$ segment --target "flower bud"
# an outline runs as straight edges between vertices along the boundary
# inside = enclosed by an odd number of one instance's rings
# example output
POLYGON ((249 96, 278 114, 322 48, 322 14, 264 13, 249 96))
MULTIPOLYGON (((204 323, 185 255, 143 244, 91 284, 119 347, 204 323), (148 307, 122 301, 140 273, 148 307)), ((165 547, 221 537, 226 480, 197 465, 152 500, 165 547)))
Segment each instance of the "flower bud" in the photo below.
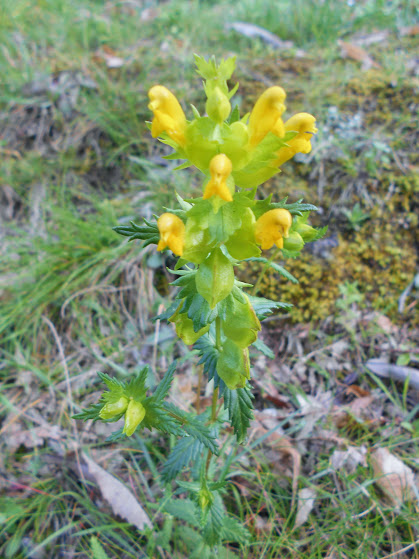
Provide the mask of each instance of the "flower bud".
POLYGON ((125 412, 128 406, 129 401, 127 397, 122 396, 115 402, 109 402, 104 405, 100 411, 99 415, 101 419, 108 420, 113 418, 125 412))
POLYGON ((211 177, 210 181, 206 185, 203 197, 204 199, 208 199, 215 195, 228 202, 233 200, 232 194, 227 184, 227 183, 232 171, 232 164, 230 159, 224 154, 218 154, 212 158, 209 167, 211 177))
POLYGON ((209 95, 206 104, 206 111, 209 117, 214 121, 220 124, 229 116, 231 109, 231 105, 229 100, 226 94, 222 92, 220 88, 217 86, 213 88, 213 89, 209 95))
POLYGON ((269 250, 275 243, 278 248, 283 248, 283 237, 287 237, 292 223, 292 216, 288 210, 281 208, 271 210, 262 215, 256 222, 255 229, 255 235, 256 243, 261 245, 262 250, 269 250))
POLYGON ((130 400, 125 414, 125 422, 123 432, 125 435, 130 436, 132 435, 145 417, 146 411, 143 405, 139 402, 134 400, 130 400))
POLYGON ((296 228, 296 232, 300 234, 305 243, 313 241, 317 236, 318 235, 318 231, 314 228, 306 223, 301 223, 303 224, 299 224, 296 228))
POLYGON ((283 242, 283 248, 290 251, 297 252, 301 251, 305 244, 303 239, 299 233, 295 231, 292 231, 289 235, 283 242))
POLYGON ((213 497, 210 491, 205 487, 206 488, 201 488, 198 494, 198 502, 200 507, 203 512, 211 505, 213 501, 213 497))
POLYGON ((164 213, 158 219, 157 224, 160 234, 160 240, 157 246, 157 250, 161 251, 168 247, 176 256, 182 256, 184 246, 185 226, 182 220, 175 215, 170 213, 164 213))
POLYGON ((159 136, 165 131, 172 139, 184 147, 185 141, 186 117, 176 97, 165 87, 160 85, 156 85, 151 88, 148 93, 150 100, 148 107, 153 111, 154 117, 151 130, 153 138, 159 136))

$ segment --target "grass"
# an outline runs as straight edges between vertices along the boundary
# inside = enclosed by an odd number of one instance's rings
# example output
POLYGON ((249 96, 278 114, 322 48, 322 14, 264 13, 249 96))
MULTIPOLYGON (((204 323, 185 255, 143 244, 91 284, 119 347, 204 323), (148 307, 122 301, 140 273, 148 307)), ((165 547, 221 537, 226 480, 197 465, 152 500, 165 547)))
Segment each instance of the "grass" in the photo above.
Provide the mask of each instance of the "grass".
MULTIPOLYGON (((417 43, 415 37, 399 37, 400 27, 417 22, 418 10, 415 2, 370 0, 351 6, 345 2, 224 2, 176 0, 150 4, 149 20, 144 17, 143 6, 136 2, 106 3, 90 0, 45 0, 41 2, 0 0, 0 186, 0 395, 0 555, 5 558, 54 557, 71 550, 78 557, 102 558, 95 536, 108 557, 192 557, 200 545, 196 531, 163 512, 159 502, 167 491, 158 476, 170 443, 161 436, 143 434, 123 445, 105 445, 100 426, 77 426, 78 444, 131 489, 153 519, 154 533, 142 537, 135 528, 115 517, 93 484, 81 481, 72 444, 75 438, 71 407, 77 410, 98 398, 97 369, 126 377, 139 366, 150 361, 160 376, 175 355, 185 356, 169 328, 160 327, 160 337, 151 321, 169 292, 163 261, 135 244, 127 245, 110 230, 116 224, 149 216, 174 202, 173 190, 185 195, 200 188, 196 174, 174 174, 161 162, 162 148, 149 141, 144 122, 148 116, 146 91, 157 80, 203 110, 200 81, 194 73, 192 53, 223 55, 239 53, 237 76, 243 111, 265 86, 259 78, 282 85, 289 93, 289 111, 308 110, 324 121, 329 105, 336 105, 346 117, 379 98, 384 110, 368 113, 369 137, 342 140, 346 152, 337 162, 329 155, 336 147, 326 144, 310 163, 291 166, 269 186, 277 195, 300 186, 307 201, 317 203, 317 169, 325 164, 329 180, 321 206, 336 225, 340 220, 329 210, 342 186, 337 177, 367 185, 374 203, 388 194, 377 186, 390 174, 401 182, 395 161, 371 150, 373 133, 403 157, 402 165, 416 165, 412 149, 412 78, 398 62, 411 60, 417 43), (378 74, 361 74, 358 63, 340 58, 335 41, 352 41, 354 33, 368 33, 378 28, 391 30, 389 42, 366 47, 382 66, 378 74), (294 58, 295 50, 276 52, 257 39, 251 40, 223 27, 225 21, 247 21, 261 26, 305 50, 304 59, 294 58), (61 439, 42 438, 37 430, 45 423, 60 427, 61 439), (107 68, 105 52, 124 58, 122 68, 107 68), (354 83, 364 78, 371 91, 354 90, 354 83), (23 442, 16 447, 13 440, 24 433, 23 442)), ((333 558, 374 559, 405 552, 418 558, 416 512, 413 501, 394 511, 373 483, 374 475, 367 461, 351 473, 330 468, 332 450, 346 446, 387 447, 414 469, 418 450, 417 415, 410 390, 363 373, 362 363, 395 338, 407 355, 413 347, 414 321, 409 314, 402 329, 391 335, 361 321, 370 305, 367 299, 336 309, 337 321, 311 324, 311 333, 304 338, 305 323, 265 333, 274 345, 287 336, 287 346, 278 352, 291 368, 300 361, 298 355, 315 352, 296 385, 278 378, 271 383, 291 401, 291 409, 299 410, 298 397, 330 391, 340 407, 351 403, 354 394, 340 395, 345 375, 359 370, 358 385, 382 401, 382 421, 350 415, 339 425, 326 413, 315 428, 332 432, 336 442, 317 439, 297 441, 310 419, 285 412, 282 427, 303 458, 297 486, 316 490, 315 504, 305 525, 295 528, 296 509, 292 507, 289 457, 263 442, 238 449, 233 459, 227 509, 249 529, 251 538, 247 544, 229 544, 218 556, 250 558, 333 558), (349 345, 332 370, 326 348, 343 339, 349 345)), ((403 219, 415 212, 413 180, 394 204, 403 219)), ((369 202, 354 187, 342 207, 370 214, 369 202)), ((256 391, 258 408, 273 407, 260 388, 256 391)), ((193 368, 186 356, 185 374, 179 376, 179 387, 193 368)), ((338 233, 351 236, 345 223, 338 233)))

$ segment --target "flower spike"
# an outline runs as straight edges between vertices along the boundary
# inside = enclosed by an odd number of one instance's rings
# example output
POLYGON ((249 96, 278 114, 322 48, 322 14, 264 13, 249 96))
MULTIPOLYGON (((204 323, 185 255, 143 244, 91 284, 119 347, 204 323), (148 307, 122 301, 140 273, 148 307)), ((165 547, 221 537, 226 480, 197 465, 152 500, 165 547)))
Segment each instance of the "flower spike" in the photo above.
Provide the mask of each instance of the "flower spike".
POLYGON ((284 104, 286 94, 282 87, 275 86, 267 89, 258 99, 250 115, 249 124, 250 146, 254 147, 265 137, 267 133, 271 131, 280 136, 283 136, 283 125, 281 117, 286 108, 284 104))
POLYGON ((181 106, 175 96, 165 86, 157 85, 151 88, 148 93, 150 100, 148 107, 154 114, 151 131, 153 138, 160 136, 165 131, 171 138, 183 147, 185 144, 185 140, 186 118, 181 106))
POLYGON ((204 199, 208 199, 215 195, 230 203, 233 199, 232 195, 228 187, 226 182, 232 171, 232 164, 230 159, 224 154, 218 154, 212 158, 209 167, 211 178, 206 186, 203 197, 204 199))
POLYGON ((290 159, 297 153, 309 153, 311 150, 311 135, 317 133, 317 129, 315 126, 315 117, 307 113, 298 113, 290 118, 285 124, 284 128, 286 132, 293 131, 297 132, 296 136, 287 142, 289 146, 281 148, 278 153, 279 159, 274 163, 279 166, 290 159))
POLYGON ((260 245, 263 250, 269 250, 275 243, 278 248, 283 248, 283 237, 287 238, 292 224, 292 216, 288 210, 281 208, 271 210, 262 215, 256 222, 255 229, 255 237, 256 243, 260 245))
POLYGON ((163 213, 158 219, 157 224, 160 234, 160 240, 157 246, 157 250, 161 251, 168 247, 175 255, 180 256, 183 254, 185 230, 185 226, 182 220, 174 214, 168 213, 163 213))

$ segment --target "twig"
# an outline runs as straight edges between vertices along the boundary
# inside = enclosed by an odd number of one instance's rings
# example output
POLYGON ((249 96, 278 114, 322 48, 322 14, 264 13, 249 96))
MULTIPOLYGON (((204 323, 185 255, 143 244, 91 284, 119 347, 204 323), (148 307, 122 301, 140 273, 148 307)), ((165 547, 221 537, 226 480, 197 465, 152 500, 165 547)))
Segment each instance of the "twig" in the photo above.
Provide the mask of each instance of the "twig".
POLYGON ((419 544, 419 539, 414 542, 403 548, 390 554, 380 558, 381 559, 389 559, 407 551, 413 548, 417 545, 419 544))

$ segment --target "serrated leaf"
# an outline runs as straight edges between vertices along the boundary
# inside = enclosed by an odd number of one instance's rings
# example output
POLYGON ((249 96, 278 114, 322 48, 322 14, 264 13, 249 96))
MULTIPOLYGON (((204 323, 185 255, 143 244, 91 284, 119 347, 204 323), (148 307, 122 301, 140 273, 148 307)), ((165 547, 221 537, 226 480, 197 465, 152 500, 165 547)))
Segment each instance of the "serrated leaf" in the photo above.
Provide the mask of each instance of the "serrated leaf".
POLYGON ((217 213, 211 212, 208 217, 209 231, 211 240, 218 243, 222 243, 228 240, 229 237, 233 235, 235 231, 239 229, 241 225, 241 207, 233 203, 227 203, 221 207, 217 213))
POLYGON ((251 536, 249 532, 241 522, 230 516, 226 516, 223 521, 222 532, 221 536, 223 541, 232 542, 237 542, 241 544, 246 545, 249 541, 251 536))
POLYGON ((219 451, 216 441, 216 435, 213 429, 211 429, 204 423, 206 417, 192 415, 181 410, 172 404, 165 401, 164 408, 175 417, 177 421, 181 424, 183 431, 206 446, 213 454, 218 455, 219 451))
POLYGON ((162 477, 167 482, 171 481, 176 478, 178 474, 182 471, 182 469, 188 465, 190 461, 195 460, 203 450, 204 446, 200 441, 190 436, 184 437, 178 440, 168 457, 162 469, 162 477))
POLYGON ((216 367, 219 355, 219 351, 215 346, 215 340, 207 334, 203 336, 194 344, 193 348, 198 350, 200 356, 200 360, 198 364, 202 364, 204 373, 208 375, 208 380, 214 379, 214 387, 218 387, 220 380, 216 371, 216 367))
POLYGON ((207 544, 212 547, 220 543, 221 539, 223 523, 226 515, 224 505, 221 497, 218 492, 213 492, 213 500, 209 507, 206 517, 207 521, 203 530, 203 536, 207 544))
POLYGON ((258 338, 254 343, 253 341, 252 347, 254 347, 264 355, 270 359, 274 359, 275 356, 273 352, 263 341, 258 338))
POLYGON ((193 526, 197 528, 199 527, 198 514, 198 510, 197 506, 195 502, 189 499, 171 499, 165 503, 164 507, 164 511, 178 519, 182 520, 193 526))
POLYGON ((246 437, 248 428, 253 417, 253 407, 252 400, 253 396, 248 388, 240 388, 231 390, 226 387, 223 392, 224 400, 224 407, 228 412, 228 416, 239 444, 243 442, 246 437))
POLYGON ((281 302, 276 302, 269 299, 248 295, 250 302, 254 309, 256 314, 260 320, 262 320, 272 313, 275 310, 280 308, 287 309, 292 308, 293 304, 281 302))
POLYGON ((90 542, 92 555, 92 559, 109 559, 109 558, 99 541, 95 536, 92 536, 90 542))
POLYGON ((288 271, 283 267, 274 262, 263 257, 254 257, 246 259, 246 261, 257 262, 261 262, 270 267, 295 284, 299 281, 288 271))
POLYGON ((169 367, 163 378, 158 385, 153 395, 156 402, 159 403, 166 397, 170 389, 173 379, 174 374, 176 370, 177 365, 177 361, 174 361, 169 367))
POLYGON ((93 404, 88 408, 84 410, 83 410, 79 413, 72 416, 73 419, 77 419, 85 421, 90 420, 96 421, 100 419, 99 415, 102 408, 103 408, 103 404, 93 404))
POLYGON ((132 221, 130 221, 130 225, 126 225, 116 226, 112 229, 117 233, 123 236, 129 237, 129 241, 132 241, 136 239, 145 240, 144 246, 151 244, 158 244, 160 236, 158 230, 157 223, 151 223, 144 219, 145 226, 136 224, 132 221))
POLYGON ((131 379, 126 385, 124 391, 124 395, 135 400, 141 400, 145 397, 146 391, 146 384, 150 369, 147 365, 138 372, 136 376, 131 379))

